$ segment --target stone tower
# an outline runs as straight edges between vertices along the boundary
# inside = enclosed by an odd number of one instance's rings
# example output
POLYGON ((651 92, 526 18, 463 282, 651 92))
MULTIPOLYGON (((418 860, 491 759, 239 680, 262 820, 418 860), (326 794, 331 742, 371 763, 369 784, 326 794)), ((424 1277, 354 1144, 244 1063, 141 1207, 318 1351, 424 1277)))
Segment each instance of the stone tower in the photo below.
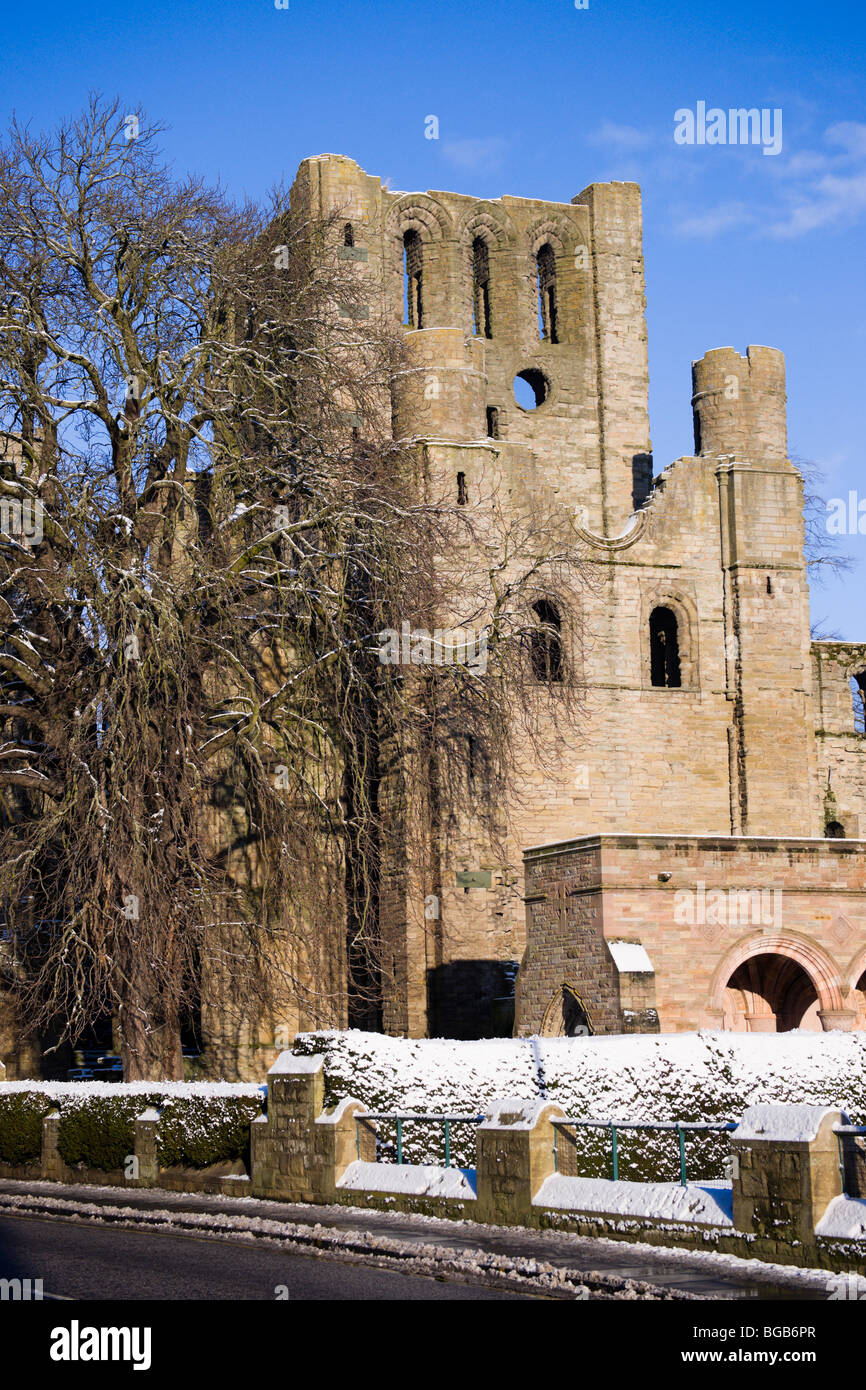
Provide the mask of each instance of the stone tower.
MULTIPOLYGON (((592 885, 585 900, 557 879, 557 906, 511 870, 526 851, 533 876, 535 847, 654 837, 710 837, 719 863, 746 837, 777 845, 844 833, 853 844, 866 830, 866 734, 852 716, 848 680, 866 671, 866 645, 810 642, 801 476, 787 458, 785 372, 783 354, 769 347, 717 348, 692 365, 695 456, 677 460, 654 479, 648 421, 648 370, 640 190, 634 183, 592 184, 566 204, 509 196, 485 201, 447 192, 392 192, 344 156, 324 155, 302 163, 291 195, 317 213, 337 212, 349 224, 346 248, 374 303, 404 325, 407 364, 391 384, 394 436, 423 450, 427 472, 477 502, 481 476, 497 478, 516 503, 544 495, 566 526, 576 522, 595 576, 580 617, 590 638, 581 651, 564 651, 587 692, 583 733, 557 745, 554 771, 536 769, 517 790, 521 811, 505 866, 482 844, 467 807, 463 850, 425 875, 409 864, 387 901, 396 970, 386 987, 385 1027, 397 1032, 477 1036, 503 1030, 504 1000, 518 963, 517 1028, 538 1029, 562 985, 584 1000, 595 1027, 620 1028, 625 1016, 683 1028, 719 1021, 724 986, 709 982, 725 953, 681 932, 663 970, 627 988, 610 953, 604 917, 611 890, 595 850, 572 872, 592 885), (433 930, 423 915, 424 896, 435 888, 442 912, 433 930), (705 958, 707 981, 693 985, 697 958, 705 958)), ((817 998, 825 1019, 845 1010, 833 980, 861 967, 824 962, 817 998)), ((626 894, 609 927, 641 942, 641 908, 626 894)), ((633 894, 642 875, 641 854, 620 871, 633 894)), ((849 930, 866 952, 866 916, 849 930)), ((856 896, 859 869, 835 885, 856 896)))

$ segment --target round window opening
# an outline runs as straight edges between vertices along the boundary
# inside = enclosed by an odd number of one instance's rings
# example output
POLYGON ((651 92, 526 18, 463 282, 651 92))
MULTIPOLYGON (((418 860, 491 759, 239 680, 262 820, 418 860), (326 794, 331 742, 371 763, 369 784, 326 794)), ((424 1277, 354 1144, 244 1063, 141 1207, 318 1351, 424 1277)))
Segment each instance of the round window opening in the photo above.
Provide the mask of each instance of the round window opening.
POLYGON ((516 375, 514 381, 514 394, 517 404, 525 410, 530 411, 534 410, 540 406, 547 400, 550 389, 550 383, 540 370, 531 368, 516 375))

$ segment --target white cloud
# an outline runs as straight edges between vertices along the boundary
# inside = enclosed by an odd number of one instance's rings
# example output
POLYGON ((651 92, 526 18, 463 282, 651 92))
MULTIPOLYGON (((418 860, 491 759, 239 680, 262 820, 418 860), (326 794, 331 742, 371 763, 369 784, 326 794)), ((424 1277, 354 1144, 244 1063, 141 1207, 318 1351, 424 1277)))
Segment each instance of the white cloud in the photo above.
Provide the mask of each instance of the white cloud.
POLYGON ((501 166, 509 143, 501 137, 488 137, 484 138, 471 138, 443 143, 443 154, 446 159, 460 168, 473 171, 485 168, 492 169, 501 166))
POLYGON ((769 235, 780 238, 791 238, 806 234, 819 228, 856 223, 866 212, 866 124, 851 121, 834 124, 825 131, 824 143, 840 152, 805 151, 788 162, 789 168, 781 170, 794 180, 783 196, 786 207, 782 216, 769 221, 769 235))
POLYGON ((676 231, 681 235, 693 237, 711 237, 735 227, 742 227, 755 221, 755 215, 750 206, 740 202, 729 202, 707 209, 699 214, 676 221, 676 231))
POLYGON ((752 177, 757 172, 773 181, 768 194, 748 201, 728 200, 682 217, 675 208, 672 217, 676 233, 689 237, 714 237, 735 228, 751 228, 755 234, 780 239, 798 238, 820 229, 854 224, 866 217, 866 123, 848 121, 835 124, 825 129, 822 148, 801 150, 792 154, 786 153, 769 168, 752 164, 744 166, 744 173, 752 177))
POLYGON ((654 143, 654 137, 649 131, 628 125, 605 121, 598 130, 587 136, 589 143, 614 147, 634 151, 646 148, 654 143))

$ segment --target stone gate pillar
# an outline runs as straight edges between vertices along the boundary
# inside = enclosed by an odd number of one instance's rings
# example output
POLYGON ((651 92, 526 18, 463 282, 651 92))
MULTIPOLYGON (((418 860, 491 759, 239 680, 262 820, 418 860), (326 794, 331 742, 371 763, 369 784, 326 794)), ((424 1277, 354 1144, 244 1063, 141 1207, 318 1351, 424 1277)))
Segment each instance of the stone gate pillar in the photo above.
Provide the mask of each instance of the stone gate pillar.
POLYGON ((510 1225, 532 1224, 532 1201, 545 1179, 554 1172, 554 1129, 551 1120, 564 1117, 564 1111, 557 1104, 541 1101, 505 1100, 495 1101, 477 1131, 477 1201, 476 1216, 479 1221, 510 1225))
POLYGON ((357 1158, 375 1161, 375 1134, 369 1125, 355 1123, 355 1116, 366 1111, 361 1102, 347 1096, 329 1111, 324 1110, 325 1086, 323 1057, 319 1056, 296 1056, 285 1051, 268 1072, 268 1111, 251 1124, 251 1178, 253 1195, 302 1202, 333 1202, 337 1183, 348 1165, 357 1158))
POLYGON ((733 1220, 736 1230, 787 1244, 797 1241, 811 1246, 815 1241, 815 1228, 831 1200, 843 1192, 839 1148, 833 1125, 847 1122, 841 1111, 820 1105, 794 1104, 790 1105, 758 1105, 748 1108, 730 1139, 733 1160, 733 1220))

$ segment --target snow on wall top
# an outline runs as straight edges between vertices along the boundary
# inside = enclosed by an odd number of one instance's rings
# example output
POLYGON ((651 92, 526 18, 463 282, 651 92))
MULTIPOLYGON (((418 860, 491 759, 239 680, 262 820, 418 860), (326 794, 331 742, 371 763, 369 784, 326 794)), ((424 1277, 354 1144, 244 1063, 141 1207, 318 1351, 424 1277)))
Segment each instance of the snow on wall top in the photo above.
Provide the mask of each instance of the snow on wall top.
POLYGON ((475 1200, 476 1194, 472 1182, 474 1175, 471 1171, 430 1165, 372 1163, 357 1160, 349 1164, 337 1186, 342 1189, 396 1193, 475 1200))
POLYGON ((57 1101, 79 1101, 102 1096, 124 1098, 138 1096, 162 1096, 168 1099, 210 1099, 222 1097, 262 1097, 258 1083, 140 1081, 124 1083, 94 1080, 71 1082, 24 1080, 3 1083, 0 1097, 15 1092, 37 1092, 57 1101))
MULTIPOLYGON (((815 1228, 816 1235, 827 1237, 866 1240, 866 1200, 854 1198, 843 1195, 835 1198, 830 1202, 823 1216, 815 1228)), ((862 1297, 866 1297, 866 1279, 862 1279, 862 1297)))
POLYGON ((570 1177, 554 1173, 544 1181, 533 1200, 533 1206, 587 1213, 691 1222, 724 1227, 732 1226, 732 1194, 730 1184, 710 1183, 684 1186, 680 1184, 617 1182, 594 1178, 570 1177))
POLYGON ((613 940, 607 942, 611 954, 620 973, 655 973, 654 968, 646 950, 640 943, 613 940))
POLYGON ((528 1101, 518 1098, 501 1098, 493 1101, 487 1108, 486 1117, 478 1127, 482 1129, 506 1127, 516 1129, 527 1130, 533 1127, 542 1111, 549 1106, 550 1102, 544 1101, 528 1101))
POLYGON ((322 1069, 324 1065, 324 1058, 319 1055, 308 1056, 296 1055, 289 1050, 281 1052, 269 1071, 268 1075, 281 1074, 314 1074, 322 1069))
MULTIPOLYGON (((758 1104, 749 1107, 744 1113, 737 1128, 731 1137, 738 1140, 786 1140, 792 1142, 810 1142, 816 1138, 824 1118, 839 1113, 830 1107, 806 1104, 787 1104, 783 1106, 768 1104, 758 1104)), ((843 1114, 842 1123, 848 1123, 847 1118, 843 1114)))

